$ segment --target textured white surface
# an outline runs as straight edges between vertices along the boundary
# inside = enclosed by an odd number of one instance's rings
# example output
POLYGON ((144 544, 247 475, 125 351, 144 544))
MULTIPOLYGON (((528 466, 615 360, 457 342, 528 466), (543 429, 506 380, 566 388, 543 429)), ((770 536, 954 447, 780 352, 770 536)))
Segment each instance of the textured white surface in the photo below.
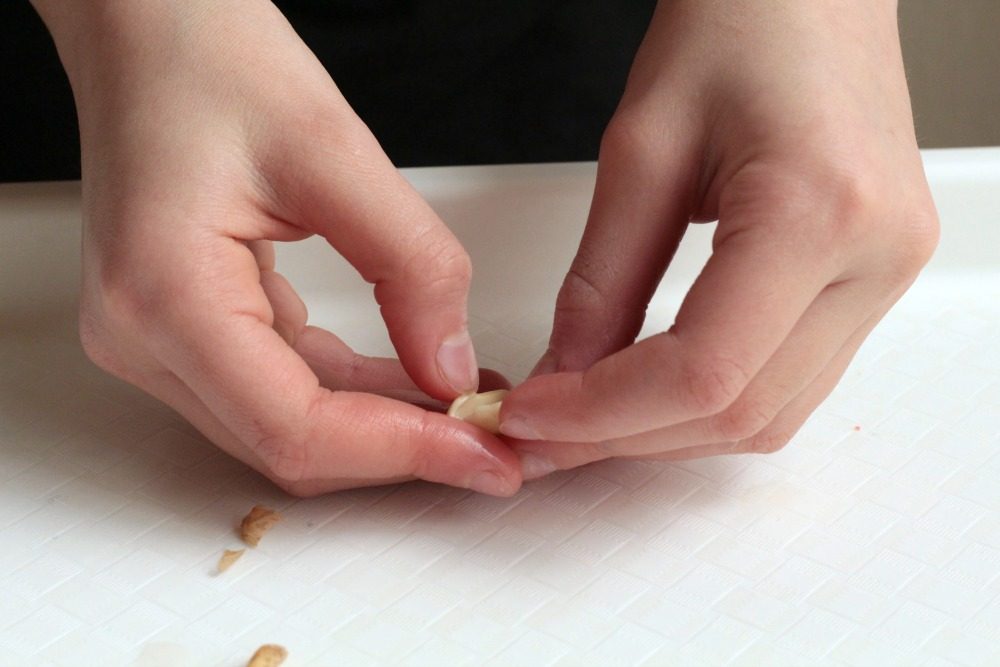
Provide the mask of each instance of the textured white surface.
MULTIPOLYGON (((927 165, 945 226, 943 246, 931 268, 867 342, 840 387, 783 452, 765 457, 729 457, 678 464, 613 461, 531 482, 514 499, 500 500, 422 483, 354 491, 298 502, 217 451, 165 407, 90 367, 77 346, 74 324, 78 198, 75 185, 0 187, 0 665, 242 665, 258 644, 276 641, 290 648, 289 665, 443 664, 548 665, 684 664, 997 665, 1000 657, 1000 150, 930 152, 927 165), (223 576, 212 574, 220 551, 237 543, 234 526, 254 502, 282 509, 285 519, 223 576)), ((594 174, 588 165, 424 170, 407 173, 469 246, 478 270, 472 306, 477 346, 486 363, 519 378, 544 346, 552 299, 580 231, 594 174)), ((329 326, 367 353, 390 351, 366 287, 317 241, 281 249, 279 265, 303 291, 315 322, 329 326)), ((648 330, 667 326, 685 285, 705 256, 709 228, 692 233, 656 300, 648 330)))

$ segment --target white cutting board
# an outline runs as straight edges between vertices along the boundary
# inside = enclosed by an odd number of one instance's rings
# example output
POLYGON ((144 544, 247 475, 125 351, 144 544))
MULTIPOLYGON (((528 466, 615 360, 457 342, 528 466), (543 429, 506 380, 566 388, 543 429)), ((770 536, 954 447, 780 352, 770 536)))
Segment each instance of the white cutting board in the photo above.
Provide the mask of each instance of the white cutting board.
MULTIPOLYGON (((893 665, 997 665, 1000 657, 1000 149, 929 151, 925 158, 944 226, 942 246, 931 267, 865 345, 840 387, 785 450, 775 455, 719 458, 679 464, 613 461, 531 482, 516 498, 501 500, 423 483, 354 491, 303 501, 286 496, 253 472, 219 453, 169 410, 91 367, 75 339, 79 198, 76 184, 0 186, 0 665, 242 665, 259 644, 272 641, 289 647, 288 666, 389 664, 604 665, 893 665), (285 519, 225 575, 212 576, 220 551, 237 543, 232 527, 254 502, 282 509, 285 519)), ((593 165, 544 165, 410 170, 406 173, 468 246, 477 267, 471 308, 476 342, 484 363, 519 379, 544 347, 554 295, 582 229, 593 180, 593 165)), ((319 240, 280 248, 279 267, 302 290, 314 323, 327 326, 366 353, 391 352, 368 288, 319 240)), ((646 332, 664 328, 708 250, 710 226, 690 233, 653 306, 646 332)))

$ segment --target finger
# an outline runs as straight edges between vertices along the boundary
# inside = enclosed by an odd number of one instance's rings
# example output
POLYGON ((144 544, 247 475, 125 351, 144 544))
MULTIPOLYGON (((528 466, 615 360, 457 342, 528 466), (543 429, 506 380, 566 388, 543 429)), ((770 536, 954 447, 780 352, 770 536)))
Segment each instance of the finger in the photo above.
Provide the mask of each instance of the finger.
POLYGON ((257 282, 257 268, 251 253, 234 241, 220 240, 231 247, 211 249, 212 256, 228 262, 226 287, 199 284, 174 288, 179 300, 162 310, 162 319, 150 327, 151 344, 162 364, 173 371, 219 421, 262 462, 269 477, 289 487, 309 479, 379 479, 410 475, 499 495, 510 495, 520 482, 516 457, 498 438, 466 424, 392 400, 368 394, 324 390, 308 366, 269 325, 270 307, 257 282))
POLYGON ((308 317, 307 307, 284 276, 273 270, 261 269, 259 278, 261 287, 273 311, 272 327, 289 345, 294 346, 297 337, 304 328, 308 317))
POLYGON ((681 118, 674 125, 658 130, 630 122, 626 113, 620 113, 611 121, 602 141, 596 184, 587 225, 576 255, 559 292, 549 348, 532 374, 582 370, 604 357, 632 343, 640 331, 647 306, 687 227, 698 171, 689 167, 695 160, 695 134, 681 118))
POLYGON ((875 312, 881 316, 884 297, 875 296, 881 292, 863 280, 852 280, 827 287, 809 308, 779 349, 751 381, 733 404, 717 415, 695 419, 627 437, 599 442, 579 444, 528 442, 517 448, 520 456, 531 455, 530 464, 537 469, 543 469, 543 461, 549 461, 553 469, 569 468, 610 457, 655 455, 692 446, 747 441, 770 429, 780 414, 817 380, 843 352, 845 341, 862 340, 870 330, 869 322, 875 312))
POLYGON ((842 348, 824 371, 798 396, 785 407, 768 427, 753 437, 734 442, 719 442, 685 447, 656 454, 644 455, 636 458, 663 460, 685 460, 740 453, 766 453, 777 451, 790 441, 810 416, 830 394, 843 376, 864 340, 887 311, 882 309, 876 316, 870 319, 842 348))
MULTIPOLYGON (((295 350, 306 362, 316 375, 321 386, 331 389, 373 393, 441 412, 446 410, 448 404, 431 398, 416 385, 396 359, 372 357, 357 354, 337 336, 321 328, 306 326, 295 342, 295 350)), ((482 369, 480 386, 483 390, 508 389, 511 384, 505 377, 493 370, 482 369)))
POLYGON ((170 407, 177 412, 209 440, 227 454, 243 462, 264 475, 270 477, 270 472, 265 461, 259 457, 253 449, 243 442, 212 413, 191 389, 186 386, 174 373, 161 368, 154 372, 145 374, 134 382, 138 387, 170 407))
POLYGON ((434 398, 449 399, 478 387, 478 368, 467 328, 466 304, 471 275, 470 258, 452 233, 389 161, 370 132, 344 103, 338 122, 312 129, 308 135, 296 135, 280 148, 302 167, 284 170, 274 175, 285 206, 283 218, 300 221, 309 231, 321 234, 375 287, 375 296, 401 362, 418 385, 434 398))
POLYGON ((246 242, 247 247, 251 250, 258 265, 261 270, 274 270, 276 258, 273 242, 269 240, 253 240, 246 242))
POLYGON ((802 427, 812 413, 822 404, 837 385, 863 343, 892 306, 906 290, 898 291, 884 304, 853 334, 816 379, 782 409, 768 425, 758 433, 735 442, 720 442, 678 449, 655 457, 659 459, 682 460, 718 455, 749 452, 766 453, 777 451, 786 445, 802 427))
POLYGON ((783 409, 771 424, 754 436, 738 441, 724 441, 684 447, 653 454, 639 454, 636 458, 664 460, 685 460, 742 453, 771 453, 784 447, 794 436, 810 416, 830 394, 836 386, 857 350, 857 346, 842 358, 838 357, 811 385, 783 409))
MULTIPOLYGON (((334 390, 350 390, 375 393, 411 403, 435 407, 439 403, 431 399, 414 384, 397 360, 372 358, 358 355, 337 336, 320 328, 306 326, 307 312, 305 305, 292 286, 283 276, 272 270, 261 269, 260 283, 274 313, 272 327, 306 362, 319 379, 321 386, 334 390)), ((256 241, 250 247, 260 267, 262 258, 256 241)))
POLYGON ((737 227, 738 233, 717 233, 716 249, 690 290, 670 331, 650 337, 602 360, 585 371, 534 377, 512 391, 503 404, 501 432, 513 437, 565 441, 602 441, 652 430, 724 411, 740 394, 787 337, 809 305, 837 275, 828 254, 822 254, 813 241, 780 238, 767 223, 750 220, 737 227))
MULTIPOLYGON (((374 393, 442 412, 447 410, 447 403, 433 399, 417 387, 396 359, 365 357, 357 354, 332 333, 316 327, 306 327, 308 313, 305 305, 286 278, 273 270, 275 258, 273 243, 269 241, 252 241, 247 243, 261 269, 260 282, 274 312, 273 328, 302 356, 320 379, 320 384, 330 389, 342 389, 374 393), (308 339, 300 344, 297 338, 304 333, 308 339)), ((480 390, 508 389, 512 386, 506 377, 492 369, 480 369, 480 390)))
MULTIPOLYGON (((203 402, 172 373, 162 372, 152 376, 148 376, 139 385, 147 392, 172 407, 204 435, 224 451, 249 465, 274 481, 288 492, 298 496, 309 496, 356 487, 405 482, 416 478, 415 474, 400 471, 390 465, 386 465, 384 474, 380 476, 374 470, 369 472, 373 476, 363 476, 345 466, 327 476, 310 477, 294 482, 274 477, 266 462, 261 459, 222 423, 203 402)), ((391 459, 387 456, 385 462, 389 463, 391 459)))

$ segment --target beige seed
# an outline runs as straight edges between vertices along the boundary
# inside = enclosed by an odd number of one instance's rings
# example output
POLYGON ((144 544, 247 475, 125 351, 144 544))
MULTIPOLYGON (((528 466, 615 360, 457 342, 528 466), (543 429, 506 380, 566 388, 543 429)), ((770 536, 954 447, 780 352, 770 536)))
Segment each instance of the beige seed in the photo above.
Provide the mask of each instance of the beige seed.
POLYGON ((254 654, 246 667, 278 667, 286 660, 288 653, 283 646, 272 644, 267 644, 260 647, 254 654))
POLYGON ((244 553, 246 549, 241 549, 237 550, 225 550, 220 558, 217 566, 220 573, 227 571, 244 553))
POLYGON ((501 389, 482 393, 474 393, 464 394, 455 399, 447 412, 448 416, 460 419, 495 434, 499 432, 499 413, 503 399, 509 394, 508 390, 501 389))
POLYGON ((277 512, 269 508, 261 506, 254 506, 249 513, 242 521, 240 526, 241 534, 241 539, 247 544, 255 548, 263 536, 269 529, 281 519, 281 515, 277 512))

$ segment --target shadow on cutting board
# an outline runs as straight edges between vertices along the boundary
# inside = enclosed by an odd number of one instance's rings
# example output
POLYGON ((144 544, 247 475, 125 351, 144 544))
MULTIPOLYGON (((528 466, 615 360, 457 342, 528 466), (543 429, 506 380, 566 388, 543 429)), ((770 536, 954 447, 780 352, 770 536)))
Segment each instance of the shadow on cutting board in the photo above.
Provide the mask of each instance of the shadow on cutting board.
MULTIPOLYGON (((252 504, 268 504, 284 511, 288 520, 275 529, 270 548, 274 555, 289 554, 324 535, 369 549, 380 542, 389 545, 410 534, 433 535, 455 546, 474 546, 499 516, 529 532, 560 540, 580 526, 580 519, 600 503, 603 520, 616 517, 631 532, 645 533, 672 520, 667 508, 683 499, 690 489, 682 484, 658 491, 655 507, 617 492, 641 483, 636 474, 653 476, 667 464, 611 461, 529 483, 517 497, 501 500, 424 482, 349 491, 309 500, 294 499, 242 464, 223 454, 166 406, 95 368, 84 356, 75 334, 75 308, 63 307, 32 313, 3 312, 5 325, 0 341, 4 361, 0 375, 0 494, 6 507, 21 508, 5 515, 1 526, 14 527, 23 547, 36 547, 48 540, 65 539, 79 557, 103 558, 123 544, 173 531, 180 540, 163 540, 177 559, 212 555, 252 504), (40 508, 51 518, 32 525, 40 508)), ((501 543, 487 560, 518 558, 501 543)))

